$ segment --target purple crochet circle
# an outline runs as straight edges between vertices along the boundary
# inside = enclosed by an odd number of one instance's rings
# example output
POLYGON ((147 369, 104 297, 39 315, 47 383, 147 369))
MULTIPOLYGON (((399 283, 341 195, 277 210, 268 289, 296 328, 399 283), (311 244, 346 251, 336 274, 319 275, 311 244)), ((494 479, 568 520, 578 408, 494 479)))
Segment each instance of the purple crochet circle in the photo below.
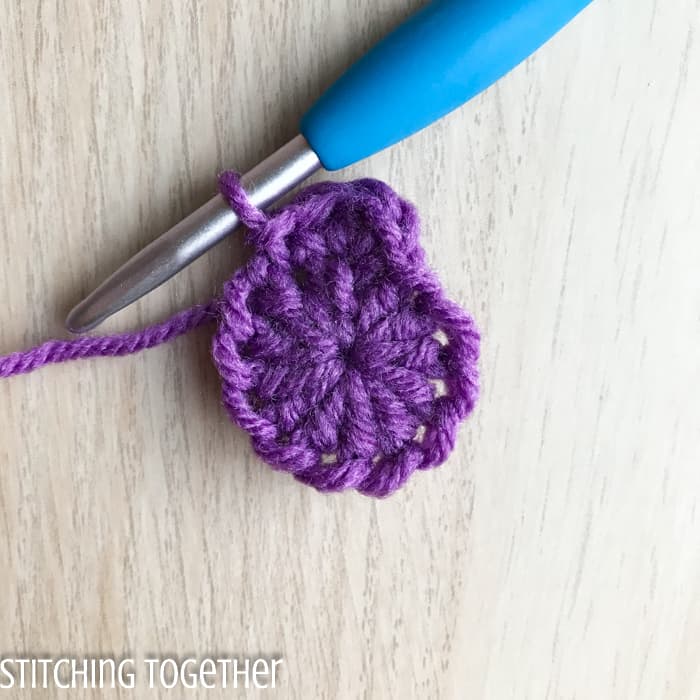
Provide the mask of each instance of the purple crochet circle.
POLYGON ((427 266, 419 240, 419 223, 415 208, 382 182, 366 179, 348 183, 322 183, 305 188, 290 204, 269 216, 249 204, 236 173, 225 172, 219 178, 221 192, 249 230, 253 258, 226 283, 219 309, 219 325, 213 341, 213 357, 221 377, 223 402, 232 420, 250 434, 256 453, 269 464, 324 492, 351 488, 376 497, 387 496, 404 484, 413 471, 440 465, 453 449, 457 425, 473 409, 477 396, 479 335, 470 316, 446 297, 436 277, 427 266))

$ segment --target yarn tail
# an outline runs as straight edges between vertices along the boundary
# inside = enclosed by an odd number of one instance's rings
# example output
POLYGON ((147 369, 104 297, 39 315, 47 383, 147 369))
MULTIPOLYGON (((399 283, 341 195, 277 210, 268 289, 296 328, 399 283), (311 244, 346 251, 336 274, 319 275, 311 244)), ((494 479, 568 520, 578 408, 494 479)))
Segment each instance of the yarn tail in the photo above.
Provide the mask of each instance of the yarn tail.
POLYGON ((89 336, 68 340, 51 340, 33 348, 0 357, 0 379, 33 371, 49 364, 93 357, 120 356, 131 354, 166 343, 202 325, 216 320, 218 302, 213 301, 206 304, 198 305, 180 312, 168 319, 139 331, 107 336, 89 336))

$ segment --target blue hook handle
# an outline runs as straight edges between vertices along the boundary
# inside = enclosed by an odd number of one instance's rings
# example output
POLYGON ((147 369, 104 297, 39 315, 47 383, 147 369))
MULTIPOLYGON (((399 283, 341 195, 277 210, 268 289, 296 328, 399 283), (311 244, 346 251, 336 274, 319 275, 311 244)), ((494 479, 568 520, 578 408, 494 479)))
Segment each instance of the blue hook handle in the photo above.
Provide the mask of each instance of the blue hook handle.
POLYGON ((534 52, 593 0, 435 0, 385 38, 335 82, 302 118, 301 131, 327 170, 340 169, 390 146, 442 117, 484 90, 534 52))

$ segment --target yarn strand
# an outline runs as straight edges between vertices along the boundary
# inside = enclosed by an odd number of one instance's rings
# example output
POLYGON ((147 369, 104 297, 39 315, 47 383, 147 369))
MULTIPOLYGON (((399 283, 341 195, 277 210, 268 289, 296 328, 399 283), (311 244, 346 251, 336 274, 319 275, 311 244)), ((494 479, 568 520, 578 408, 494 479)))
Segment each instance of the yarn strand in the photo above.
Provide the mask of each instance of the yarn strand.
POLYGON ((67 340, 49 340, 33 348, 0 357, 0 379, 34 371, 46 365, 94 357, 113 357, 133 354, 168 342, 202 325, 216 320, 216 301, 198 305, 180 312, 166 320, 138 331, 106 336, 88 336, 67 340))

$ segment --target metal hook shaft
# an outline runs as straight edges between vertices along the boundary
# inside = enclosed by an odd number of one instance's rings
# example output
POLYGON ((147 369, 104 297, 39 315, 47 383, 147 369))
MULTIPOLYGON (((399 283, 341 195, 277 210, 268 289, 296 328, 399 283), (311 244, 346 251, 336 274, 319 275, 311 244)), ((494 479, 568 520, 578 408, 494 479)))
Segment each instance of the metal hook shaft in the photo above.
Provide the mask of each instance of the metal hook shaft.
MULTIPOLYGON (((148 245, 118 269, 87 297, 71 310, 66 320, 66 327, 73 332, 83 332, 95 327, 111 315, 132 303, 163 283, 234 231, 239 223, 238 218, 221 196, 217 195, 148 245)), ((258 207, 265 208, 281 197, 321 167, 321 162, 304 137, 298 135, 243 176, 242 183, 250 200, 258 207)))

